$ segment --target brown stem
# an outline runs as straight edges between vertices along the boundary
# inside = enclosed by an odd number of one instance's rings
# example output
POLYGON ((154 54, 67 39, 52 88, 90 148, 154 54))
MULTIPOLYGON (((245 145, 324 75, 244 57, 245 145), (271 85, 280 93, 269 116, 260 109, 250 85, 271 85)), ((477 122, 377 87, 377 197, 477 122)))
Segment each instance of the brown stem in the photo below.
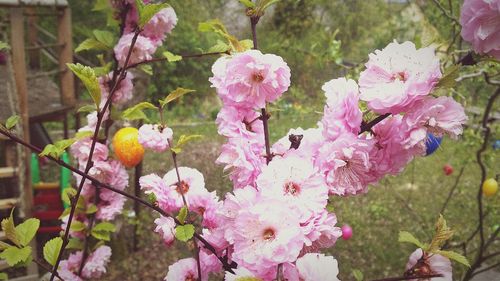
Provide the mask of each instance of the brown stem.
MULTIPOLYGON (((125 77, 126 73, 125 69, 130 59, 133 48, 138 37, 140 33, 140 30, 137 30, 134 35, 123 67, 118 78, 114 83, 109 95, 103 108, 99 112, 97 116, 97 123, 94 132, 88 158, 86 165, 85 172, 83 173, 88 174, 93 165, 92 157, 94 152, 98 137, 99 130, 105 114, 107 110, 111 104, 112 98, 118 86, 125 77)), ((72 200, 71 208, 66 228, 64 233, 62 246, 60 250, 49 281, 53 281, 55 276, 54 274, 57 270, 60 262, 62 258, 63 253, 69 241, 69 237, 70 229, 76 208, 77 203, 82 191, 86 178, 82 177, 75 196, 73 202, 72 200)))
MULTIPOLYGON (((90 215, 89 222, 85 236, 84 243, 82 259, 80 263, 80 266, 78 272, 78 276, 81 276, 84 266, 89 255, 89 239, 91 235, 91 231, 93 227, 95 220, 95 213, 90 215)), ((94 204, 97 206, 99 202, 99 189, 96 188, 96 193, 94 199, 94 204)))
MULTIPOLYGON (((44 262, 37 260, 39 259, 33 259, 33 262, 37 263, 36 264, 44 269, 49 272, 53 272, 51 268, 43 263, 44 262)), ((66 281, 62 278, 61 278, 57 272, 55 272, 55 276, 62 281, 66 281)))
MULTIPOLYGON (((173 158, 173 163, 175 168, 177 179, 177 185, 178 191, 181 195, 183 202, 184 206, 187 208, 188 208, 187 201, 186 201, 182 187, 180 175, 177 162, 177 153, 172 150, 171 149, 172 160, 173 158)), ((169 147, 172 148, 172 144, 170 140, 168 140, 169 147)))
POLYGON ((270 142, 269 133, 268 122, 269 116, 265 108, 262 108, 261 110, 262 116, 261 114, 263 124, 264 134, 265 145, 266 153, 266 163, 269 164, 273 157, 270 150, 270 142))
POLYGON ((440 214, 444 215, 444 211, 445 211, 450 200, 454 192, 458 186, 459 181, 463 174, 465 168, 465 164, 460 170, 459 174, 458 175, 455 180, 454 184, 450 190, 448 195, 440 211, 440 214))
MULTIPOLYGON (((184 59, 189 58, 198 58, 208 56, 213 56, 225 54, 229 54, 228 50, 223 52, 212 52, 208 53, 190 54, 185 54, 180 56, 184 59)), ((129 69, 134 68, 141 65, 146 64, 159 62, 168 61, 168 58, 154 58, 152 59, 143 61, 129 65, 126 69, 129 69)))
MULTIPOLYGON (((154 205, 143 199, 127 193, 121 190, 115 188, 107 184, 101 182, 97 179, 89 175, 78 169, 73 167, 58 159, 50 156, 47 156, 48 159, 56 163, 61 166, 66 168, 79 175, 91 181, 93 185, 107 189, 133 200, 140 203, 145 206, 157 212, 161 215, 165 217, 171 217, 177 225, 183 225, 175 217, 167 213, 159 207, 154 205)), ((215 248, 199 234, 195 232, 194 237, 203 243, 205 248, 214 254, 221 262, 225 270, 234 273, 233 268, 224 258, 219 256, 215 248)), ((43 150, 29 143, 28 143, 7 131, 0 129, 0 134, 4 135, 13 141, 31 149, 33 151, 39 154, 43 150)))
POLYGON ((197 263, 198 279, 200 281, 202 280, 202 276, 200 260, 200 249, 196 242, 195 243, 195 258, 197 263))
POLYGON ((386 113, 377 117, 369 122, 361 125, 359 134, 362 134, 363 132, 370 131, 374 126, 382 121, 391 115, 390 113, 386 113))

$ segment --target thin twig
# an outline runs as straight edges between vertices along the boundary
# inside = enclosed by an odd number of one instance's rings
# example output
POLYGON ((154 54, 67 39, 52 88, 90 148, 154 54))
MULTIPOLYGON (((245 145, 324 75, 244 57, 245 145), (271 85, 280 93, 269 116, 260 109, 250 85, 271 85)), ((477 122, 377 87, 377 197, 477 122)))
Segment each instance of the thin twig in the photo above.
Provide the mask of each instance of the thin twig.
POLYGON ((444 275, 440 274, 431 274, 429 275, 424 275, 416 277, 412 276, 407 276, 393 277, 378 279, 370 280, 373 281, 400 281, 409 280, 422 279, 426 279, 438 277, 442 277, 444 275))
POLYGON ((361 125, 359 134, 362 134, 363 132, 370 131, 374 126, 382 121, 391 115, 390 113, 386 113, 377 117, 371 121, 365 124, 363 124, 361 125))
MULTIPOLYGON (((183 59, 190 58, 198 58, 208 56, 213 56, 225 54, 229 54, 228 50, 223 52, 214 52, 206 53, 192 54, 188 54, 180 55, 183 59)), ((166 58, 155 58, 148 60, 146 60, 129 65, 126 69, 130 69, 145 64, 155 63, 158 62, 169 61, 169 59, 165 57, 166 58)))
POLYGON ((448 12, 441 4, 438 0, 433 0, 433 1, 436 5, 441 11, 444 15, 454 22, 456 25, 460 26, 460 22, 454 17, 448 13, 448 12))
MULTIPOLYGON (((52 273, 53 272, 51 268, 43 263, 44 262, 37 260, 39 259, 33 259, 33 263, 34 262, 41 267, 47 271, 52 273)), ((55 272, 55 276, 62 281, 66 281, 62 278, 61 278, 57 272, 55 272)))
POLYGON ((480 270, 474 272, 471 276, 474 276, 486 271, 490 270, 498 266, 500 266, 500 262, 497 263, 492 265, 484 268, 480 270))
POLYGON ((459 181, 463 174, 465 168, 465 164, 460 170, 459 174, 458 175, 455 180, 454 184, 450 190, 448 195, 440 211, 440 214, 444 215, 444 211, 445 211, 450 200, 454 192, 458 186, 459 181))

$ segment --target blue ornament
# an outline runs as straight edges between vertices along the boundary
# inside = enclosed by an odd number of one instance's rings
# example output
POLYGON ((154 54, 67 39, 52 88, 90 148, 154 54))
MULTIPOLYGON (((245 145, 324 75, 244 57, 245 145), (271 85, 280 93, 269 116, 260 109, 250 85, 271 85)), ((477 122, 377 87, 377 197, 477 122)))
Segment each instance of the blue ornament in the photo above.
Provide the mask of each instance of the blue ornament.
POLYGON ((426 147, 426 156, 427 156, 435 152, 439 147, 442 141, 442 137, 437 137, 430 133, 427 134, 426 147))
POLYGON ((499 150, 500 148, 500 140, 495 140, 492 144, 492 148, 495 150, 499 150))

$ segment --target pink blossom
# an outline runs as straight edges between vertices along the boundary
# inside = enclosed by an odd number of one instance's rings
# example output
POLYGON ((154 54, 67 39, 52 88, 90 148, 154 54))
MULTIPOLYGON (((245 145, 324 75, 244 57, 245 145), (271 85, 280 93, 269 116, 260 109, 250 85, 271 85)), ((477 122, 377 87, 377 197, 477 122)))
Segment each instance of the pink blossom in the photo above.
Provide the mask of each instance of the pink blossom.
POLYGON ((335 140, 338 136, 344 132, 350 132, 355 134, 359 134, 362 117, 362 113, 358 106, 359 98, 358 84, 353 80, 342 77, 337 79, 332 80, 324 84, 322 88, 325 93, 327 100, 324 110, 324 114, 321 121, 323 125, 323 134, 326 139, 335 140))
POLYGON ((139 180, 140 185, 142 190, 147 194, 154 194, 156 198, 156 201, 159 205, 159 207, 165 210, 171 210, 172 206, 172 199, 170 195, 170 190, 166 183, 162 178, 155 174, 148 174, 150 175, 142 176, 139 180))
POLYGON ((226 271, 224 280, 227 281, 233 281, 246 280, 257 281, 262 279, 256 277, 254 274, 244 267, 238 266, 238 268, 234 269, 234 274, 226 271))
POLYGON ((146 37, 150 38, 154 42, 156 46, 159 46, 165 38, 167 34, 171 32, 177 23, 177 16, 173 8, 170 7, 163 9, 154 15, 152 19, 145 25, 143 30, 141 34, 146 37))
POLYGON ((143 147, 151 149, 157 152, 162 152, 166 150, 169 146, 169 141, 171 141, 173 136, 173 132, 171 128, 165 127, 160 126, 162 125, 154 124, 143 124, 139 129, 139 133, 138 141, 143 147))
MULTIPOLYGON (((152 56, 156 50, 156 48, 153 43, 149 38, 139 35, 133 48, 128 64, 129 65, 141 62, 152 58, 152 56)), ((121 66, 123 66, 126 60, 134 35, 132 32, 121 37, 114 49, 115 56, 121 66)))
POLYGON ((306 281, 329 280, 334 281, 339 280, 337 276, 339 272, 338 268, 338 264, 337 260, 333 257, 318 253, 309 253, 300 258, 296 262, 296 267, 298 271, 301 280, 306 281))
POLYGON ((210 78, 213 87, 217 88, 217 92, 225 104, 248 108, 261 108, 265 107, 266 102, 273 102, 283 94, 288 88, 290 84, 290 69, 280 56, 269 54, 263 54, 257 50, 251 50, 233 55, 230 59, 224 57, 220 59, 214 64, 213 69, 214 77, 210 78))
POLYGON ((220 218, 217 213, 218 210, 222 204, 215 192, 210 192, 203 193, 197 196, 190 197, 189 204, 189 208, 194 212, 202 216, 202 226, 211 229, 217 227, 220 223, 220 218))
POLYGON ((216 228, 208 229, 204 228, 202 231, 202 237, 206 240, 215 248, 218 253, 219 255, 229 247, 229 243, 227 241, 224 236, 225 229, 224 229, 223 225, 220 225, 220 226, 216 228))
MULTIPOLYGON (((193 280, 197 280, 198 276, 197 264, 195 258, 184 258, 186 259, 181 259, 176 262, 168 267, 168 271, 167 275, 164 280, 167 281, 180 281, 193 280)), ((202 275, 202 281, 208 280, 208 275, 202 275)))
POLYGON ((82 251, 78 251, 70 254, 67 260, 61 260, 58 271, 58 273, 63 280, 80 281, 83 279, 76 274, 79 270, 82 257, 82 251))
POLYGON ((370 171, 371 165, 369 155, 373 147, 373 142, 368 140, 359 139, 356 135, 345 133, 332 142, 327 142, 319 149, 318 156, 315 163, 324 177, 329 187, 330 193, 341 196, 348 195, 353 195, 366 192, 369 181, 366 176, 370 171))
MULTIPOLYGON (((115 90, 113 94, 112 101, 113 103, 122 104, 130 100, 133 96, 133 88, 134 86, 132 80, 135 78, 131 72, 127 72, 124 79, 119 83, 115 90)), ((111 83, 114 74, 112 72, 107 75, 99 77, 99 85, 101 89, 101 100, 105 101, 108 97, 113 86, 111 83)))
POLYGON ((316 252, 322 249, 332 247, 336 243, 337 239, 341 237, 342 233, 340 228, 336 226, 337 222, 336 214, 330 213, 326 210, 322 210, 309 219, 308 221, 301 223, 302 230, 306 237, 305 241, 305 247, 301 250, 301 255, 305 253, 312 252, 316 252))
POLYGON ((214 273, 222 271, 222 265, 218 258, 213 254, 205 252, 206 251, 200 251, 199 260, 200 258, 201 273, 202 271, 203 275, 207 275, 210 273, 214 273))
POLYGON ((299 254, 304 242, 304 237, 300 227, 297 213, 286 205, 286 203, 275 200, 260 200, 250 208, 245 208, 240 210, 234 221, 232 237, 228 240, 234 240, 234 251, 232 257, 234 261, 238 264, 262 275, 265 275, 267 271, 281 263, 295 261, 299 254))
POLYGON ((219 226, 225 230, 225 238, 230 244, 234 244, 235 229, 233 228, 234 222, 239 214, 240 210, 247 209, 251 208, 260 198, 260 194, 254 187, 249 186, 239 189, 234 189, 233 192, 235 194, 226 193, 226 197, 220 210, 219 209, 219 213, 223 218, 224 222, 219 226))
POLYGON ((120 195, 117 194, 112 200, 108 201, 101 201, 98 205, 98 209, 96 214, 96 218, 103 220, 109 221, 114 219, 117 215, 121 214, 126 200, 124 196, 120 195))
POLYGON ((409 258, 406 268, 407 272, 412 270, 417 270, 422 271, 424 268, 426 272, 430 272, 430 274, 440 274, 444 277, 438 277, 426 279, 410 279, 413 281, 419 280, 428 281, 452 281, 452 268, 450 260, 447 258, 438 254, 432 253, 431 254, 423 252, 423 250, 419 248, 412 253, 409 258))
POLYGON ((409 135, 408 148, 418 144, 423 145, 428 133, 432 133, 435 137, 440 137, 447 135, 455 139, 463 132, 463 125, 467 122, 467 117, 462 106, 450 97, 442 96, 437 98, 429 97, 424 100, 407 113, 404 118, 404 121, 410 129, 409 135))
POLYGON ((227 143, 222 146, 222 151, 219 157, 217 158, 216 163, 221 164, 226 164, 223 170, 231 170, 229 177, 232 181, 235 188, 241 188, 250 185, 255 186, 255 181, 265 163, 265 157, 264 142, 246 138, 231 138, 227 143))
POLYGON ((296 129, 291 129, 286 135, 275 143, 272 147, 272 152, 278 155, 282 155, 285 157, 289 155, 294 155, 299 157, 308 158, 314 161, 318 150, 325 141, 322 132, 323 132, 322 128, 312 128, 304 130, 300 127, 296 129), (291 140, 295 139, 298 148, 294 148, 291 140))
POLYGON ((128 186, 129 182, 129 177, 128 173, 126 169, 119 161, 112 159, 111 159, 107 161, 110 164, 111 168, 110 175, 109 173, 108 178, 106 182, 113 187, 120 190, 123 190, 128 186))
POLYGON ((111 248, 108 246, 101 246, 90 254, 86 260, 82 272, 82 276, 86 278, 99 278, 106 273, 106 265, 109 263, 111 255, 111 248))
POLYGON ((159 233, 165 243, 165 244, 170 245, 174 242, 175 238, 175 229, 176 225, 174 220, 172 218, 168 217, 161 216, 160 218, 155 219, 154 223, 157 225, 155 229, 155 232, 159 233))
POLYGON ((262 198, 276 199, 285 201, 293 208, 299 211, 300 217, 300 222, 303 223, 316 213, 321 211, 326 207, 328 196, 328 187, 323 178, 314 167, 310 160, 294 156, 283 158, 275 158, 270 162, 268 166, 264 167, 262 172, 257 179, 257 186, 261 192, 262 198))
MULTIPOLYGON (((184 204, 182 197, 183 194, 189 207, 195 197, 202 196, 208 192, 205 187, 205 183, 203 175, 196 169, 185 167, 179 167, 178 170, 181 181, 179 185, 176 171, 174 168, 166 174, 163 179, 167 187, 166 191, 166 201, 161 203, 163 203, 167 211, 175 211, 180 209, 184 204)), ((158 202, 162 197, 157 195, 158 202)))
POLYGON ((462 7, 461 12, 460 23, 462 27, 461 33, 464 40, 470 42, 475 52, 481 54, 488 54, 495 57, 496 59, 500 59, 500 2, 488 0, 465 0, 462 7))
MULTIPOLYGON (((70 148, 71 153, 73 157, 77 158, 80 166, 85 166, 88 160, 92 139, 89 137, 80 140, 72 144, 70 148)), ((92 159, 94 161, 104 161, 108 158, 109 150, 107 146, 101 143, 96 142, 94 151, 92 159)))
POLYGON ((257 139, 261 141, 263 138, 263 122, 259 118, 260 114, 252 109, 243 109, 230 106, 223 106, 217 116, 216 122, 218 126, 218 133, 223 136, 230 138, 231 137, 241 137, 251 139, 257 139))
POLYGON ((401 44, 395 42, 391 43, 385 48, 369 55, 369 60, 366 64, 366 69, 360 75, 359 82, 361 95, 360 96, 361 100, 368 102, 368 107, 377 113, 381 114, 390 113, 396 114, 411 109, 415 102, 419 101, 430 93, 441 77, 439 60, 435 54, 433 49, 429 47, 423 48, 417 50, 414 44, 408 41, 401 44))

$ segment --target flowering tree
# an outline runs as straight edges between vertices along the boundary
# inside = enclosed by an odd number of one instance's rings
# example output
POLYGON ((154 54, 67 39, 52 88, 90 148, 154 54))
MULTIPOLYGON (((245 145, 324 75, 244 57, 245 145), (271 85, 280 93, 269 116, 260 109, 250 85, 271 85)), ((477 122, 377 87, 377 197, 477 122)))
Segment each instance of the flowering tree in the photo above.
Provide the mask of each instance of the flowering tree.
MULTIPOLYGON (((153 56, 177 23, 177 17, 171 6, 138 0, 112 1, 108 9, 119 23, 119 37, 115 45, 111 31, 94 31, 95 37, 83 41, 76 50, 100 49, 113 50, 113 61, 96 68, 75 64, 68 66, 83 82, 95 103, 80 109, 88 112, 87 123, 72 139, 64 140, 40 149, 17 137, 12 131, 16 118, 9 118, 0 133, 73 171, 78 187, 66 191, 63 197, 71 206, 62 216, 64 235, 50 240, 43 248, 45 260, 50 266, 51 279, 84 280, 100 278, 104 274, 111 255, 111 248, 105 244, 116 229, 112 222, 123 210, 126 198, 134 200, 158 213, 155 230, 169 247, 175 240, 195 243, 194 257, 181 259, 170 266, 165 280, 208 280, 210 274, 224 275, 226 280, 338 280, 338 260, 319 251, 334 246, 338 238, 349 239, 353 230, 345 225, 340 229, 335 213, 328 207, 336 197, 361 195, 387 175, 397 175, 415 158, 426 154, 429 139, 447 137, 457 139, 467 120, 463 107, 444 91, 451 87, 461 66, 500 58, 498 11, 500 6, 488 1, 465 1, 460 20, 463 38, 471 43, 474 51, 456 61, 442 65, 432 46, 417 48, 413 42, 393 42, 371 54, 357 81, 343 77, 332 79, 323 85, 326 102, 322 116, 314 128, 293 128, 275 144, 271 143, 268 105, 276 102, 290 87, 291 70, 281 57, 258 51, 257 25, 264 13, 276 0, 240 1, 247 9, 253 40, 240 40, 230 34, 219 20, 200 23, 200 30, 219 34, 224 40, 207 53, 180 55, 164 52, 162 57, 153 56), (145 101, 127 108, 126 104, 132 97, 134 69, 148 70, 143 66, 160 61, 173 61, 209 55, 221 56, 213 65, 210 83, 224 103, 217 116, 218 133, 227 139, 217 160, 228 172, 234 190, 221 196, 206 187, 203 173, 189 167, 179 167, 177 161, 186 143, 201 136, 183 135, 177 138, 162 115, 169 102, 194 91, 180 87, 155 104, 145 101), (171 155, 175 167, 163 175, 151 174, 140 177, 140 186, 148 200, 126 193, 129 180, 126 168, 133 167, 142 160, 144 149, 171 155), (113 124, 121 119, 146 121, 139 129, 129 127, 120 129, 111 141, 107 138, 113 124), (68 147, 77 162, 76 168, 66 164, 58 158, 68 147), (157 111, 159 120, 148 120, 144 110, 157 111), (67 256, 63 254, 70 249, 75 250, 67 256), (110 144, 115 157, 110 154, 110 144)), ((481 245, 472 266, 463 255, 443 248, 453 234, 442 215, 437 219, 435 236, 425 244, 408 232, 400 232, 399 241, 415 244, 417 248, 410 256, 403 276, 380 280, 452 280, 451 260, 470 267, 464 278, 469 280, 487 258, 486 251, 499 233, 500 227, 486 239, 483 226, 482 189, 478 193, 481 245)), ((24 265, 32 259, 29 245, 38 221, 31 219, 15 227, 11 217, 3 221, 2 226, 12 244, 2 244, 2 257, 11 265, 24 265)), ((490 97, 484 117, 486 121, 499 89, 490 97)), ((488 123, 483 121, 485 146, 490 133, 488 123)), ((482 164, 482 184, 486 179, 485 168, 482 164)), ((480 165, 483 147, 477 156, 480 165)), ((44 261, 34 260, 45 267, 44 261)))

